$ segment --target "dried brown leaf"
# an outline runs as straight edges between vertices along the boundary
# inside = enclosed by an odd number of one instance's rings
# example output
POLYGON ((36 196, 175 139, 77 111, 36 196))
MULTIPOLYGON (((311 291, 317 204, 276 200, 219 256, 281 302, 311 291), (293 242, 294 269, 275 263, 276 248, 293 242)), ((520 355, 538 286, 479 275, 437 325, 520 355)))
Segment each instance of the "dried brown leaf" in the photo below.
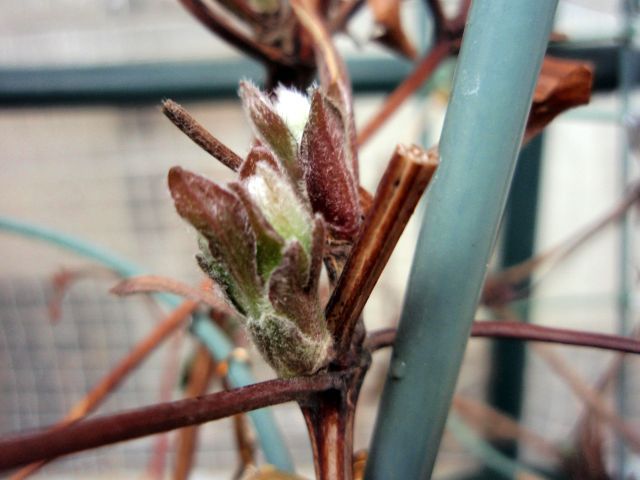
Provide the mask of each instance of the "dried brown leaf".
POLYGON ((524 141, 526 142, 532 138, 561 113, 569 109, 589 103, 593 78, 593 70, 589 63, 546 56, 543 63, 534 94, 533 101, 527 124, 524 141))
POLYGON ((376 40, 397 52, 411 59, 416 59, 416 50, 409 40, 402 26, 400 12, 401 0, 368 0, 368 6, 372 11, 377 24, 383 28, 383 34, 376 40))
POLYGON ((50 321, 55 324, 60 320, 62 313, 62 305, 64 298, 74 284, 86 278, 121 278, 118 272, 104 267, 91 265, 92 266, 70 269, 65 268, 53 275, 51 282, 53 290, 47 304, 50 321))
POLYGON ((224 303, 216 296, 209 291, 193 287, 177 280, 171 278, 153 275, 147 275, 124 279, 110 289, 111 293, 121 296, 130 295, 140 293, 157 293, 162 292, 175 294, 191 300, 205 304, 216 309, 225 309, 224 303))

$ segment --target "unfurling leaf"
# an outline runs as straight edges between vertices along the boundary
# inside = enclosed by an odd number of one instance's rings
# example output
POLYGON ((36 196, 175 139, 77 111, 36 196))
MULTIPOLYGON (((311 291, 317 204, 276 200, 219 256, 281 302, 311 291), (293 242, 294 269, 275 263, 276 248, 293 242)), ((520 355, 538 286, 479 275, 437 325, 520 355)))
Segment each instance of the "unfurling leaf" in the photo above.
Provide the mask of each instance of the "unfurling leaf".
POLYGON ((361 217, 356 179, 346 159, 349 146, 341 114, 320 91, 316 90, 312 95, 311 110, 308 122, 303 135, 300 154, 307 188, 313 210, 322 213, 335 236, 341 238, 352 239, 359 229, 361 217))
POLYGON ((244 181, 244 185, 251 198, 263 214, 266 219, 272 226, 285 240, 294 239, 299 241, 307 254, 310 250, 311 240, 312 218, 310 209, 302 203, 290 183, 264 162, 259 162, 256 166, 256 174, 249 177, 244 181))
POLYGON ((257 273, 256 258, 256 242, 247 213, 237 196, 231 192, 200 176, 174 166, 169 173, 169 185, 178 213, 198 230, 202 239, 201 246, 202 254, 198 259, 201 266, 207 273, 220 283, 229 299, 241 314, 256 314, 256 305, 260 297, 261 283, 257 273))
POLYGON ((302 177, 301 171, 297 161, 297 143, 285 120, 281 117, 268 97, 252 84, 247 82, 241 82, 239 93, 246 111, 253 125, 256 134, 264 143, 270 147, 281 164, 283 170, 287 173, 295 185, 302 177))
POLYGON ((243 184, 234 182, 229 185, 229 188, 234 191, 243 204, 246 209, 249 220, 256 237, 257 248, 256 255, 258 272, 264 283, 266 283, 271 273, 277 266, 280 262, 282 258, 282 250, 285 244, 284 240, 274 229, 264 216, 258 207, 254 202, 243 184))
MULTIPOLYGON (((298 242, 294 241, 287 246, 281 264, 273 273, 270 279, 268 287, 269 298, 276 312, 291 319, 306 334, 314 338, 320 338, 327 335, 323 313, 317 293, 319 270, 323 252, 322 245, 316 242, 316 247, 311 258, 305 253, 298 242)), ((324 240, 323 223, 320 218, 316 218, 315 237, 319 240, 324 240)))

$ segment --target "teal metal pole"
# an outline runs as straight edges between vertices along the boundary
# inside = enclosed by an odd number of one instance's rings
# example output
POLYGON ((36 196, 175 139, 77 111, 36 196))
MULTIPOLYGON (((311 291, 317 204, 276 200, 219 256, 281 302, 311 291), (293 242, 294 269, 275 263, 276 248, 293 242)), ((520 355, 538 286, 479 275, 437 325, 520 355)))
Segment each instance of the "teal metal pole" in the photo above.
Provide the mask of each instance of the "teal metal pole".
MULTIPOLYGON (((124 277, 143 275, 145 270, 126 259, 98 246, 55 230, 14 219, 0 216, 0 230, 31 238, 51 244, 85 257, 116 271, 124 277)), ((268 462, 285 471, 294 471, 294 465, 283 438, 270 410, 260 409, 248 413, 255 426, 262 449, 268 462)), ((192 331, 207 348, 216 361, 227 361, 234 347, 224 332, 216 325, 197 315, 192 331)), ((236 388, 256 383, 246 363, 230 360, 229 376, 230 382, 236 388)), ((178 296, 167 294, 158 294, 157 298, 171 308, 177 307, 181 301, 178 296)))
POLYGON ((472 7, 461 49, 450 103, 440 143, 441 164, 429 192, 401 320, 377 420, 366 472, 366 479, 427 479, 432 471, 490 255, 494 246, 498 224, 502 215, 536 81, 551 29, 558 0, 475 0, 472 7))

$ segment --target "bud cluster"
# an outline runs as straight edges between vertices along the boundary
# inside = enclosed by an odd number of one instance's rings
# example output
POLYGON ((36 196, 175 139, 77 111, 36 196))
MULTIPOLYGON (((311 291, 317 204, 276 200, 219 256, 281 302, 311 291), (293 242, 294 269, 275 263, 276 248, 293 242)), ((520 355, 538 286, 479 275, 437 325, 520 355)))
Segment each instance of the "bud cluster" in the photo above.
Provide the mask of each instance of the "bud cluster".
POLYGON ((318 293, 318 286, 327 237, 349 241, 359 230, 360 213, 355 175, 349 161, 346 123, 340 109, 318 89, 312 89, 309 96, 280 87, 276 92, 274 102, 252 84, 244 82, 240 87, 240 95, 257 139, 240 167, 238 180, 223 186, 175 166, 169 173, 169 185, 178 213, 199 232, 200 252, 197 256, 199 265, 220 287, 229 302, 241 316, 250 335, 263 356, 282 377, 311 374, 326 366, 332 357, 332 341, 318 293))

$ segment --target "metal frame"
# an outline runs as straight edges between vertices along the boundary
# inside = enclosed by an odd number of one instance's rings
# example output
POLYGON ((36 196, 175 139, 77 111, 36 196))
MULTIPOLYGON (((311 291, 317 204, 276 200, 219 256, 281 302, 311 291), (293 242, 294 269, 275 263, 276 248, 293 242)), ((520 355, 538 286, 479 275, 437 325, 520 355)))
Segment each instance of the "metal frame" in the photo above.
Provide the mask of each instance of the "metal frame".
MULTIPOLYGON (((156 104, 164 97, 171 97, 181 101, 191 100, 237 98, 238 78, 262 79, 264 73, 262 65, 245 59, 231 60, 182 62, 53 68, 20 68, 0 67, 0 107, 16 107, 99 104, 156 104)), ((370 92, 388 92, 394 89, 413 68, 409 61, 391 58, 348 59, 347 64, 353 83, 354 91, 359 94, 370 92)), ((618 64, 621 53, 618 44, 592 47, 573 47, 570 43, 550 47, 548 53, 561 57, 587 60, 596 64, 594 86, 595 91, 607 91, 617 88, 620 82, 618 64)), ((640 61, 640 52, 630 51, 624 55, 631 55, 636 62, 640 61)))

